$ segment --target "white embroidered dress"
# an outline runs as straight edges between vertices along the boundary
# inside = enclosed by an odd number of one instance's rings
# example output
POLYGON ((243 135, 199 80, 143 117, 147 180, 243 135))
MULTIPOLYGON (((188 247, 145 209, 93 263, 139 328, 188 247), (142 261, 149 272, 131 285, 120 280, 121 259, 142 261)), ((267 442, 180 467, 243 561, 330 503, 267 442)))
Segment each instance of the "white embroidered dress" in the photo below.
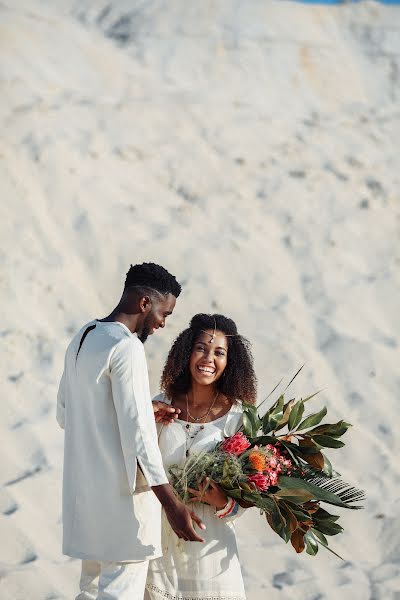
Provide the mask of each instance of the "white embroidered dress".
MULTIPOLYGON (((199 531, 205 542, 187 542, 178 538, 172 530, 164 514, 162 516, 162 545, 163 557, 150 561, 146 588, 151 600, 246 600, 238 555, 235 530, 233 520, 245 510, 240 508, 235 517, 222 519, 215 516, 215 508, 203 503, 193 503, 191 506, 208 528, 204 531, 199 531)), ((200 429, 200 424, 190 423, 190 430, 186 429, 187 421, 178 420, 167 426, 159 428, 159 444, 166 472, 171 464, 181 464, 185 460, 186 449, 190 454, 214 448, 216 443, 235 433, 241 424, 242 414, 241 402, 231 407, 228 413, 212 422, 204 424, 204 429, 200 429)), ((153 399, 167 402, 164 395, 160 394, 153 399)))

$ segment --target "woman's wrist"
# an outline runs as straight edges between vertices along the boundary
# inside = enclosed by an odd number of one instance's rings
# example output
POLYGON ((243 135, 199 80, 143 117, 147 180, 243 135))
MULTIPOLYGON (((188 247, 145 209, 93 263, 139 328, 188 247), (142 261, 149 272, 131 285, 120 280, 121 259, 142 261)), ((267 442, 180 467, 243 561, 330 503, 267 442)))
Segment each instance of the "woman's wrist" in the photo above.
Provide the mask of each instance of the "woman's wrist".
POLYGON ((224 501, 220 504, 215 506, 216 511, 220 511, 224 509, 227 505, 230 499, 227 496, 224 501))
POLYGON ((234 499, 232 498, 228 498, 228 500, 225 506, 220 509, 217 509, 215 514, 219 518, 225 518, 232 515, 236 513, 238 509, 238 505, 234 499))

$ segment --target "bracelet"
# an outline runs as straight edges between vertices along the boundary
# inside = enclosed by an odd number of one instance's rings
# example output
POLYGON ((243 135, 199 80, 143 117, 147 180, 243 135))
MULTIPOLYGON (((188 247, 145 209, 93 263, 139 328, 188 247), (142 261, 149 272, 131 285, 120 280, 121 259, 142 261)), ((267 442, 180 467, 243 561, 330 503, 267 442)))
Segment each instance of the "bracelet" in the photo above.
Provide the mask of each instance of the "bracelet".
POLYGON ((226 517, 235 515, 238 511, 239 506, 237 502, 232 498, 229 498, 227 504, 222 508, 216 511, 215 513, 218 518, 226 518, 226 517))

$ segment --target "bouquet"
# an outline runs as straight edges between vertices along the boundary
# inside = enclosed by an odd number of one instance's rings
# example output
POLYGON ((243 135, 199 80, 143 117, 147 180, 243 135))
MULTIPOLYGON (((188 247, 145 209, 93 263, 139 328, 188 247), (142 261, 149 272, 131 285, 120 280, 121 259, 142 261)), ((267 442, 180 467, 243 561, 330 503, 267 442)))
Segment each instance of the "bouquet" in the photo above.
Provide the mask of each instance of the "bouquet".
POLYGON ((234 499, 244 506, 255 506, 264 514, 269 525, 286 543, 290 542, 298 554, 305 549, 308 554, 316 555, 320 544, 340 558, 328 545, 327 537, 341 533, 343 529, 337 522, 339 517, 321 507, 321 503, 349 509, 358 509, 363 507, 355 503, 364 500, 364 492, 342 481, 321 449, 328 448, 339 448, 345 445, 340 439, 351 425, 343 420, 333 423, 322 423, 327 412, 326 408, 304 417, 305 403, 318 394, 318 392, 303 399, 286 401, 283 393, 262 417, 258 416, 258 406, 243 404, 243 425, 235 434, 217 445, 214 450, 191 455, 183 465, 174 465, 170 467, 171 482, 178 496, 185 502, 190 498, 188 488, 196 488, 199 481, 209 478, 219 484, 227 496, 234 499))

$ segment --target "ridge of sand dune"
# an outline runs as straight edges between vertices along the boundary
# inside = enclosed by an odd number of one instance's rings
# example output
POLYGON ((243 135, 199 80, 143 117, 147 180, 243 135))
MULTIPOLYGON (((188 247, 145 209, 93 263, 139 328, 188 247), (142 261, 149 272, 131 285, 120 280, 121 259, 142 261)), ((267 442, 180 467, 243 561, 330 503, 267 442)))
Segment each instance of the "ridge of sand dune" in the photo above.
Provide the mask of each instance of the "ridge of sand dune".
POLYGON ((128 264, 151 259, 168 267, 184 283, 184 292, 165 332, 147 342, 152 391, 156 393, 160 370, 172 340, 196 311, 220 311, 232 316, 253 344, 261 398, 285 375, 287 380, 305 361, 304 376, 292 387, 295 395, 324 388, 314 407, 327 405, 331 418, 344 417, 355 425, 336 461, 343 477, 368 490, 365 512, 342 515, 346 533, 331 543, 346 560, 342 563, 327 553, 315 559, 295 555, 250 511, 238 524, 243 568, 249 600, 302 598, 306 600, 365 599, 396 600, 400 583, 400 560, 397 492, 400 478, 397 406, 399 346, 399 187, 400 9, 368 2, 335 7, 308 6, 281 2, 134 2, 5 0, 0 6, 1 86, 1 260, 2 322, 0 333, 3 390, 1 414, 2 462, 0 496, 1 519, 0 594, 6 600, 73 599, 78 575, 78 563, 61 555, 60 505, 63 436, 55 424, 55 397, 67 340, 87 320, 107 313, 119 295, 128 264))

